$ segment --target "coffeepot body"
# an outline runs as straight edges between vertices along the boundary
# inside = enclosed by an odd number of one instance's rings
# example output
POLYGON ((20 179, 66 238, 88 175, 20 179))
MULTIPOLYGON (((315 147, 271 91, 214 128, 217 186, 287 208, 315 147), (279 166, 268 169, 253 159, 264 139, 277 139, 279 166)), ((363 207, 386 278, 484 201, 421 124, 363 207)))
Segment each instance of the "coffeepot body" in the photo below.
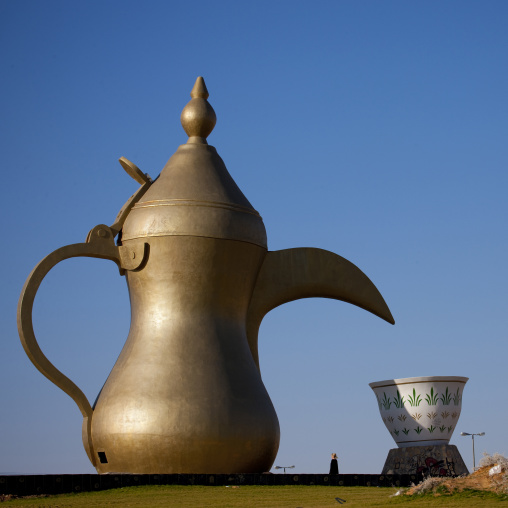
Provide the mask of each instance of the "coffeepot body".
MULTIPOLYGON (((209 221, 225 237, 226 225, 216 223, 226 215, 229 223, 234 222, 234 215, 248 214, 244 221, 258 222, 255 233, 262 236, 262 220, 254 215, 222 200, 220 208, 205 196, 200 196, 191 203, 182 203, 171 196, 159 199, 155 185, 173 181, 172 174, 176 171, 170 162, 160 178, 134 208, 124 226, 122 241, 125 246, 148 243, 149 252, 143 268, 126 273, 130 297, 132 317, 128 339, 95 405, 92 423, 92 441, 95 452, 106 458, 107 464, 98 464, 99 471, 171 472, 261 472, 270 469, 278 449, 279 429, 277 417, 249 348, 246 335, 247 310, 258 273, 266 253, 266 247, 241 240, 196 235, 198 227, 205 229, 209 221), (155 209, 162 209, 163 217, 153 218, 155 209), (152 225, 151 236, 146 235, 146 223, 152 225)), ((187 178, 192 170, 206 178, 210 169, 225 168, 212 148, 204 144, 182 147, 184 159, 192 152, 199 152, 214 165, 187 166, 187 178)))

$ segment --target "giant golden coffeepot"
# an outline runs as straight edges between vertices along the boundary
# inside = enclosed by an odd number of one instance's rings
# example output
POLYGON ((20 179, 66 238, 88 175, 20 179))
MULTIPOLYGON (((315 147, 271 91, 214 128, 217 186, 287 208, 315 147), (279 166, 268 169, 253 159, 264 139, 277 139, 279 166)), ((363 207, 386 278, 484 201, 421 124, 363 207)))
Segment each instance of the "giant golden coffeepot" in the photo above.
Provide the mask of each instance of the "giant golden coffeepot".
POLYGON ((91 230, 85 242, 59 248, 36 265, 23 288, 18 307, 18 327, 24 349, 38 370, 75 400, 83 416, 82 436, 86 453, 98 472, 153 473, 251 473, 269 471, 276 457, 279 441, 279 421, 260 375, 257 348, 257 333, 265 313, 284 303, 305 297, 326 297, 342 300, 363 308, 393 324, 393 318, 383 298, 365 274, 349 261, 331 252, 309 247, 268 252, 264 221, 236 185, 215 149, 206 142, 216 120, 203 79, 198 78, 180 120, 189 138, 170 159, 155 182, 125 158, 119 159, 122 165, 142 186, 126 203, 112 226, 98 225, 91 230), (51 364, 37 344, 32 325, 32 305, 39 286, 46 274, 60 261, 77 256, 95 257, 113 260, 127 280, 131 305, 131 325, 128 338, 93 407, 79 388, 51 364))

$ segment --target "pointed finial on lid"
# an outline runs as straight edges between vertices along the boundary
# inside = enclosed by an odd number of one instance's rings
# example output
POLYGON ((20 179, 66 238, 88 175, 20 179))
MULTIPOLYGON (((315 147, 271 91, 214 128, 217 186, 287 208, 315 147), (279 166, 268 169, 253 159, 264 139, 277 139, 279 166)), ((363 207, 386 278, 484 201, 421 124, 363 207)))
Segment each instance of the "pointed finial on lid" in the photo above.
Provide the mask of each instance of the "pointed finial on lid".
POLYGON ((205 83, 203 77, 199 76, 196 81, 190 94, 192 99, 193 98, 200 98, 207 99, 209 96, 209 94, 205 83))
POLYGON ((188 143, 192 143, 207 144, 206 138, 212 131, 216 122, 216 116, 212 106, 208 103, 207 99, 209 95, 203 77, 198 77, 190 94, 192 98, 190 102, 185 106, 181 114, 181 122, 183 127, 189 138, 188 143))

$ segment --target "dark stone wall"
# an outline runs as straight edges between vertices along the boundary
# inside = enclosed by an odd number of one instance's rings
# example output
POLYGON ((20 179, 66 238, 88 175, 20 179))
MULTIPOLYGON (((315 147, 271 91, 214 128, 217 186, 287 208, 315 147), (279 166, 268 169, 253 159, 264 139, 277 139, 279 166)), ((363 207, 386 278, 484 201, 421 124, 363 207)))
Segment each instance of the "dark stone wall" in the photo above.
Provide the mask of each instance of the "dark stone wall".
POLYGON ((416 483, 421 479, 414 475, 397 475, 347 474, 332 475, 314 474, 236 474, 232 475, 220 474, 165 474, 155 475, 112 474, 98 475, 76 474, 74 475, 36 475, 0 476, 0 494, 9 494, 21 496, 43 494, 77 493, 81 492, 119 488, 128 486, 145 485, 203 485, 214 486, 237 485, 318 485, 341 486, 408 486, 412 483, 416 483))

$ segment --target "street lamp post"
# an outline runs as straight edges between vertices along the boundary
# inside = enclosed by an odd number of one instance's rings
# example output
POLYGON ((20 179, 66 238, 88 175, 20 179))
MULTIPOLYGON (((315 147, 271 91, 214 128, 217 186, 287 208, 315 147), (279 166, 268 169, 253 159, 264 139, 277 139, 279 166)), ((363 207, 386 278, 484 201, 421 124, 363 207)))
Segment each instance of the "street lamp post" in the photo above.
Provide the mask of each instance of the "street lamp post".
POLYGON ((295 465, 291 465, 293 466, 275 466, 275 469, 284 469, 284 474, 286 473, 286 469, 290 469, 295 468, 295 465))
POLYGON ((485 434, 485 432, 477 433, 471 433, 461 432, 461 435, 464 436, 471 436, 472 438, 473 458, 473 472, 476 468, 475 463, 475 455, 474 438, 475 434, 477 436, 484 436, 485 434))

